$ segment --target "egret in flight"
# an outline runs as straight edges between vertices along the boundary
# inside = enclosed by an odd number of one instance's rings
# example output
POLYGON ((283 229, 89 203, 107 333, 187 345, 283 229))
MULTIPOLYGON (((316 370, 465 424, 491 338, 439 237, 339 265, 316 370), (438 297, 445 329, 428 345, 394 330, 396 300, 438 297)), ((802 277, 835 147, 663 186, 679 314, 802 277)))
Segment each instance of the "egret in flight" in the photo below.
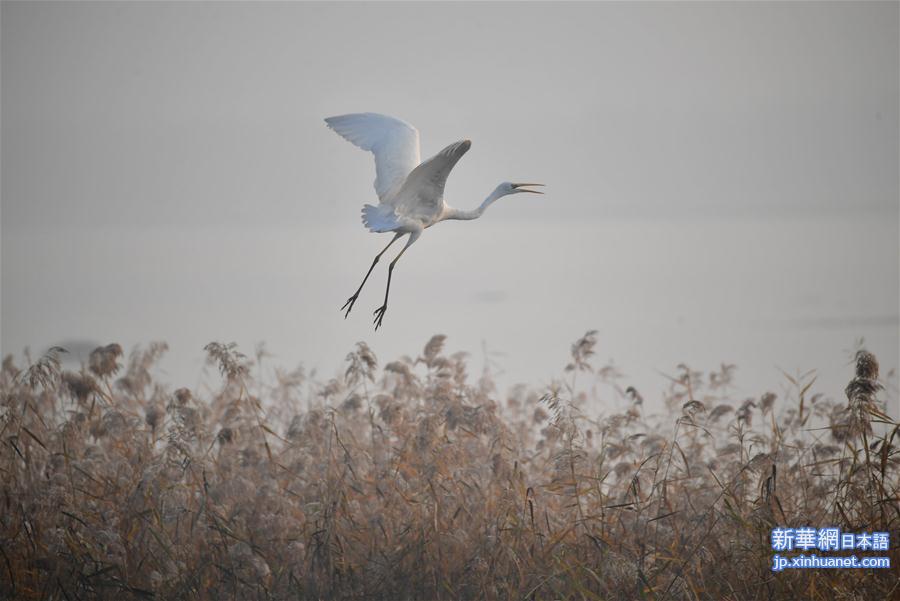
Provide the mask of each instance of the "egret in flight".
POLYGON ((376 255, 360 286, 341 308, 347 318, 362 289, 380 258, 392 244, 404 235, 409 235, 405 246, 390 263, 384 302, 374 313, 375 330, 381 325, 387 308, 392 272, 398 260, 428 227, 445 220, 470 220, 479 218, 489 206, 503 196, 520 193, 543 193, 529 188, 543 184, 502 182, 475 210, 461 210, 448 206, 444 201, 444 187, 450 171, 471 146, 471 140, 464 140, 451 144, 432 157, 420 163, 419 133, 412 125, 399 119, 375 113, 358 113, 325 118, 328 127, 359 148, 373 153, 376 167, 375 189, 379 199, 378 207, 366 203, 362 210, 362 222, 369 230, 377 233, 394 232, 394 236, 384 249, 376 255))

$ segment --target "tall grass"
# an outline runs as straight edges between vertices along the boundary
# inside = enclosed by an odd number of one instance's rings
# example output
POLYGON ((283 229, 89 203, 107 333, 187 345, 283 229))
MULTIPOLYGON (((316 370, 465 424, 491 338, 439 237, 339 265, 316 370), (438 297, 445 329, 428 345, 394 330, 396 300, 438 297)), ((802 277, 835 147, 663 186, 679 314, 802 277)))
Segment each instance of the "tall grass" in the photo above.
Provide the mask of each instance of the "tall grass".
POLYGON ((96 349, 82 371, 62 371, 57 348, 25 368, 7 356, 0 377, 0 597, 15 599, 153 598, 257 599, 885 599, 898 597, 898 570, 771 570, 770 529, 780 526, 836 526, 848 531, 890 531, 893 565, 900 563, 900 473, 897 448, 900 427, 884 413, 884 396, 875 357, 861 350, 844 400, 814 392, 812 373, 789 378, 786 392, 739 400, 730 398, 733 366, 702 374, 682 364, 671 378, 663 415, 648 415, 641 395, 614 368, 593 366, 594 332, 574 343, 569 364, 547 390, 514 389, 509 395, 498 394, 488 372, 473 378, 465 354, 446 354, 443 336, 434 336, 415 359, 406 357, 382 365, 363 342, 348 355, 340 376, 322 382, 299 369, 263 377, 261 349, 251 361, 231 345, 212 343, 206 349, 222 378, 212 391, 171 390, 153 376, 153 364, 166 349, 161 343, 133 351, 126 361, 118 344, 96 349), (597 406, 621 410, 598 418, 589 411, 597 406))

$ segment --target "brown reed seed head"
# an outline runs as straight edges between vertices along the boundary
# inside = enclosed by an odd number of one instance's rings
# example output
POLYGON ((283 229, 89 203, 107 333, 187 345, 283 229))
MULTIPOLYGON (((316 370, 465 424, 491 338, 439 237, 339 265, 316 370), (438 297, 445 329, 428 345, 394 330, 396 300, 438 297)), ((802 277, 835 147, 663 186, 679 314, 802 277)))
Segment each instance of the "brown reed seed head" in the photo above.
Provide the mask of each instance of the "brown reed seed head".
POLYGON ((62 375, 61 380, 67 392, 75 399, 82 403, 86 401, 90 395, 98 391, 99 389, 97 382, 92 376, 86 373, 77 373, 69 371, 65 371, 62 375))
POLYGON ((97 376, 102 378, 116 373, 121 368, 117 361, 123 354, 122 348, 118 343, 113 343, 105 346, 95 348, 91 353, 89 357, 89 369, 97 376))
POLYGON ((879 365, 877 359, 874 354, 865 350, 859 350, 856 354, 856 376, 860 378, 877 379, 879 374, 879 365))
POLYGON ((875 355, 865 350, 861 350, 856 353, 856 377, 852 379, 846 388, 845 393, 851 404, 868 403, 875 403, 875 394, 883 388, 878 381, 879 366, 875 355))

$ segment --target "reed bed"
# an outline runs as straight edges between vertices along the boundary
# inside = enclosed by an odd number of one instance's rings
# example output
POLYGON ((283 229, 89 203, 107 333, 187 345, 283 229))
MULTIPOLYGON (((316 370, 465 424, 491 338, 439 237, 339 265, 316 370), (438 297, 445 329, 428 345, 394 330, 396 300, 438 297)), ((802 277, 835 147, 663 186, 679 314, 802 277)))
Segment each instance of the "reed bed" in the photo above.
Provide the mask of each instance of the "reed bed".
POLYGON ((681 364, 671 375, 662 413, 649 414, 641 396, 614 367, 594 365, 595 332, 589 332, 576 342, 560 378, 542 391, 519 387, 500 395, 486 369, 473 377, 467 355, 446 353, 444 336, 434 336, 417 355, 381 364, 364 342, 350 352, 338 376, 325 380, 297 369, 264 377, 265 351, 246 357, 232 344, 212 343, 205 348, 221 377, 207 390, 173 389, 154 377, 154 364, 166 349, 162 343, 135 350, 126 358, 118 344, 97 348, 81 371, 61 369, 59 348, 34 361, 5 358, 0 376, 0 597, 11 599, 655 599, 898 599, 900 488, 899 426, 885 413, 884 401, 896 403, 895 373, 879 379, 877 359, 861 349, 849 369, 846 396, 816 392, 813 373, 787 377, 785 389, 745 399, 732 399, 732 365, 704 374, 681 364), (772 570, 771 528, 807 526, 890 532, 892 569, 772 570))

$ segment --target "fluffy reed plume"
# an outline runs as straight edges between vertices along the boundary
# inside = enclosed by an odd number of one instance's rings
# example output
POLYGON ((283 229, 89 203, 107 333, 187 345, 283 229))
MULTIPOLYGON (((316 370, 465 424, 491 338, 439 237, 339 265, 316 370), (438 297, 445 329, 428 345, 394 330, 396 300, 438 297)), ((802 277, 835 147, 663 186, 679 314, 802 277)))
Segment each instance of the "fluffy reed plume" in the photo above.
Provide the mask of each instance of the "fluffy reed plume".
POLYGON ((122 356, 123 352, 121 346, 115 342, 106 346, 97 348, 92 351, 89 357, 89 369, 97 376, 101 378, 107 377, 115 374, 120 368, 118 362, 118 358, 122 356))
POLYGON ((50 348, 47 352, 23 372, 19 372, 12 364, 11 359, 8 366, 4 365, 13 369, 15 375, 21 374, 23 382, 27 384, 29 389, 34 390, 39 387, 46 389, 51 388, 55 386, 60 376, 60 359, 58 355, 69 352, 61 347, 55 346, 50 348))
POLYGON ((882 417, 879 410, 876 395, 883 387, 878 381, 879 366, 876 357, 863 349, 856 353, 856 376, 850 382, 846 388, 845 393, 848 399, 848 405, 837 409, 832 416, 831 426, 832 436, 837 440, 842 442, 849 439, 872 433, 871 421, 873 417, 882 417))
POLYGON ((0 599, 654 599, 886 599, 898 596, 897 570, 771 570, 770 530, 776 526, 835 526, 850 532, 890 532, 894 566, 900 561, 900 464, 896 444, 900 428, 884 411, 883 389, 874 356, 861 350, 845 402, 814 391, 814 373, 790 378, 787 394, 731 399, 733 365, 704 373, 679 364, 661 403, 647 402, 616 367, 592 365, 598 334, 590 331, 575 343, 561 376, 543 391, 516 386, 505 397, 497 395, 488 370, 472 381, 464 353, 448 354, 444 336, 434 336, 415 359, 404 357, 381 365, 369 346, 359 342, 333 378, 322 380, 302 370, 274 370, 274 382, 256 380, 264 348, 250 360, 232 344, 212 343, 205 348, 222 379, 205 391, 171 387, 155 378, 154 365, 166 348, 161 343, 133 351, 118 381, 122 348, 114 344, 96 349, 82 372, 61 372, 56 348, 21 372, 12 356, 4 359, 0 379, 0 599), (650 416, 649 406, 666 406, 669 412, 650 416))

